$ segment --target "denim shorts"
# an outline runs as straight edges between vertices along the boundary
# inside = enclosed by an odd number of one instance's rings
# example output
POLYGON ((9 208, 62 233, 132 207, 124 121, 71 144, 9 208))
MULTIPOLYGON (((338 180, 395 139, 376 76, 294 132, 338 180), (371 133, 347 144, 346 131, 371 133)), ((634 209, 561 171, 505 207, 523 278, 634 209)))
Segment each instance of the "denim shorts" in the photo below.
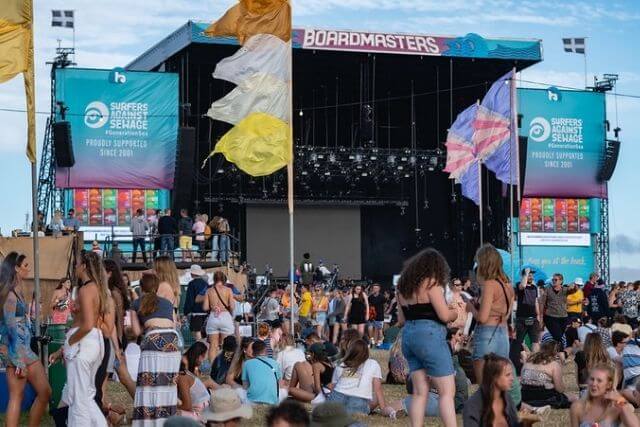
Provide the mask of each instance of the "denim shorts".
POLYGON ((507 358, 509 357, 509 340, 506 326, 484 325, 477 325, 474 331, 472 360, 479 360, 489 353, 494 353, 499 356, 507 358))
POLYGON ((351 396, 346 395, 337 391, 333 391, 326 397, 326 401, 335 402, 341 403, 349 414, 362 414, 369 415, 370 411, 370 400, 361 397, 351 396))
POLYGON ((443 324, 430 320, 413 320, 406 322, 402 334, 402 352, 407 361, 409 372, 412 372, 424 369, 429 376, 434 377, 443 377, 455 374, 454 373, 452 353, 446 340, 447 329, 443 324))
POLYGON ((327 313, 325 312, 317 312, 314 317, 315 317, 314 321, 314 325, 320 326, 324 326, 327 322, 327 313))

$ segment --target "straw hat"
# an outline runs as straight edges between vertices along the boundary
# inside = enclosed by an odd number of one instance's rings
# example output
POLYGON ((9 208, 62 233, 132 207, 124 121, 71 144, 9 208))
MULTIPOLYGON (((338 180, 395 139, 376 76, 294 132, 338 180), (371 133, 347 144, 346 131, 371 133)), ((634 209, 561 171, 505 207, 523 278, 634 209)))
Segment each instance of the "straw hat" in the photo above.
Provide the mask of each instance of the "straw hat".
POLYGON ((190 273, 193 277, 194 276, 200 277, 205 275, 206 273, 206 271, 202 269, 202 268, 200 265, 194 264, 190 266, 190 273))
POLYGON ((236 391, 230 388, 222 388, 212 392, 209 407, 203 411, 202 416, 206 421, 222 422, 231 420, 237 418, 251 419, 253 412, 251 406, 242 404, 241 400, 236 391))

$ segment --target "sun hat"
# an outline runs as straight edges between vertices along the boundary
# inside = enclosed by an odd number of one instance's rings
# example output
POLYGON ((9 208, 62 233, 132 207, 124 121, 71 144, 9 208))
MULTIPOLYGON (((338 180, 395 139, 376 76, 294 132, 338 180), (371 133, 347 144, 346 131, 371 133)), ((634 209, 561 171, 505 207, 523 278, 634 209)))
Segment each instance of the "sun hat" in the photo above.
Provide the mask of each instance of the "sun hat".
POLYGON ((584 284, 584 282, 582 278, 581 277, 577 277, 574 281, 574 285, 575 284, 579 286, 583 286, 584 284))
POLYGON ((348 426, 354 422, 352 418, 348 414, 343 404, 336 402, 324 402, 313 409, 311 416, 311 420, 310 427, 344 427, 348 426))
POLYGON ((200 277, 205 275, 206 273, 206 271, 202 269, 202 268, 200 265, 194 264, 190 266, 190 273, 191 275, 200 277))
POLYGON ((212 392, 209 407, 202 412, 202 416, 206 421, 223 422, 238 418, 251 419, 253 414, 252 406, 242 404, 241 400, 236 391, 230 388, 221 388, 212 392))

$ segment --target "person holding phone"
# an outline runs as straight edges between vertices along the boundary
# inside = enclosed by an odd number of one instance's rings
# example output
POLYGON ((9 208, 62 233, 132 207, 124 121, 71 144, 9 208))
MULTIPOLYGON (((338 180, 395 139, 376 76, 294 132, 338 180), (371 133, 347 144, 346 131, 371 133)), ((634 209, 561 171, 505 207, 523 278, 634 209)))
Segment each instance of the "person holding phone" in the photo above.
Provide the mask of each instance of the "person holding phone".
POLYGON ((0 323, 1 346, 6 350, 7 362, 6 372, 9 391, 9 400, 6 412, 5 423, 6 427, 18 427, 21 407, 26 382, 29 382, 35 390, 37 395, 30 412, 28 427, 34 427, 39 426, 51 395, 51 389, 48 383, 43 366, 38 357, 30 348, 31 337, 30 316, 28 306, 24 296, 24 287, 23 280, 30 274, 30 267, 25 255, 14 252, 10 252, 4 259, 0 268, 0 323))

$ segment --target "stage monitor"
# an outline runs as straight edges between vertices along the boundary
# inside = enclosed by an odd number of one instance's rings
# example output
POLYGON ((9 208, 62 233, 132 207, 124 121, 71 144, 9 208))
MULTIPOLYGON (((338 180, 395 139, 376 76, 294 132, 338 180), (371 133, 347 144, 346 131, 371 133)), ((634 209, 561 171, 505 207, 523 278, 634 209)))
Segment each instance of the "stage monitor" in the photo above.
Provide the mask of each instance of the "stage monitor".
POLYGON ((109 70, 70 68, 57 68, 56 73, 56 121, 66 120, 70 123, 75 161, 73 167, 56 167, 56 187, 67 188, 169 189, 173 188, 178 130, 178 75, 173 73, 124 71, 120 68, 109 70))
POLYGON ((400 274, 395 274, 394 276, 393 274, 393 279, 392 283, 394 288, 396 288, 398 284, 399 280, 401 276, 400 274))
POLYGON ((268 284, 268 281, 267 276, 262 275, 258 275, 257 277, 256 275, 255 281, 257 286, 260 287, 268 284))

